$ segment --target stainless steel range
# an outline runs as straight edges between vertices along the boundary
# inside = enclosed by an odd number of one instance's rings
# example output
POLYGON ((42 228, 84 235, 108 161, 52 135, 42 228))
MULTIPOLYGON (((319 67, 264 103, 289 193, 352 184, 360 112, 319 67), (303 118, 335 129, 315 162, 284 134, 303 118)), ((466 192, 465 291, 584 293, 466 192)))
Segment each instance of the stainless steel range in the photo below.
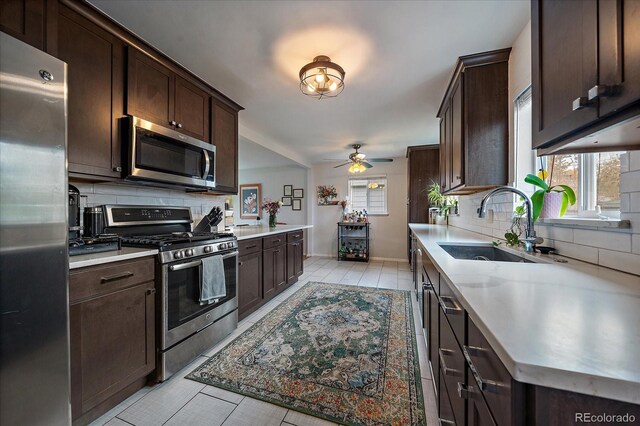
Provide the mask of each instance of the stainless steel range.
POLYGON ((220 341, 237 327, 237 280, 238 244, 234 234, 207 232, 191 232, 192 217, 190 209, 186 207, 128 206, 108 205, 104 206, 106 221, 105 232, 114 233, 122 236, 122 246, 153 248, 159 249, 156 265, 156 287, 160 296, 157 300, 158 324, 158 380, 163 381, 182 368, 206 350, 220 341), (224 268, 225 295, 213 300, 208 305, 201 302, 201 285, 203 281, 204 262, 212 256, 221 256, 224 268))

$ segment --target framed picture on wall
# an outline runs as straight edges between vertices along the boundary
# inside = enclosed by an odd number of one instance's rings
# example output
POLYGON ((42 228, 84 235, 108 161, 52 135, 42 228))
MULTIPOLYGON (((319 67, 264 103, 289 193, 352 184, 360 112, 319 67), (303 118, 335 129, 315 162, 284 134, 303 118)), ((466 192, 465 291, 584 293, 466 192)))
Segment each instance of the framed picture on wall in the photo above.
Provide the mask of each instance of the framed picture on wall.
POLYGON ((293 200, 292 198, 292 210, 296 211, 300 211, 301 209, 301 205, 302 201, 303 200, 294 198, 293 200))
POLYGON ((240 217, 243 219, 255 219, 260 216, 261 206, 261 184, 246 184, 240 185, 240 217))
POLYGON ((284 191, 283 195, 286 197, 291 197, 292 195, 293 190, 293 186, 291 185, 284 185, 284 191))
POLYGON ((302 189, 294 189, 293 192, 293 198, 304 198, 304 190, 302 189))
POLYGON ((288 196, 285 196, 281 198, 282 204, 282 206, 292 206, 292 197, 288 196))

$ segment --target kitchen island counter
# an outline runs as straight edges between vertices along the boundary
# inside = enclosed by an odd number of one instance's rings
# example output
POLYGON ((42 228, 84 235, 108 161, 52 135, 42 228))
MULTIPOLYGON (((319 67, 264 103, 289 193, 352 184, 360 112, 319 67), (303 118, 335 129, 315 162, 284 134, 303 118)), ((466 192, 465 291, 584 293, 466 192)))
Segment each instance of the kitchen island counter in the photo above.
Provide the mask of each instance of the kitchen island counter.
POLYGON ((313 227, 313 225, 278 225, 274 228, 270 228, 266 226, 248 226, 232 227, 230 232, 231 232, 236 236, 239 241, 254 238, 256 238, 299 230, 308 229, 313 227))

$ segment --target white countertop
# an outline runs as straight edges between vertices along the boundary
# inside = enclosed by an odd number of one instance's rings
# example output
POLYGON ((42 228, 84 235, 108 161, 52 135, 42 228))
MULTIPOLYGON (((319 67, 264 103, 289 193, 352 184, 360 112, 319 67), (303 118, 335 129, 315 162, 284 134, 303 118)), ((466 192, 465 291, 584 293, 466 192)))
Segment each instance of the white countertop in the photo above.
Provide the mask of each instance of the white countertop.
POLYGON ((94 253, 69 257, 69 265, 70 269, 74 269, 114 262, 132 259, 149 256, 154 256, 158 254, 158 250, 154 249, 135 248, 125 247, 120 250, 98 253, 94 253))
POLYGON ((232 227, 230 231, 234 233, 238 240, 241 240, 266 236, 281 233, 311 228, 314 226, 312 225, 278 225, 274 228, 270 228, 266 225, 262 226, 248 226, 232 227))
MULTIPOLYGON (((569 259, 569 263, 516 263, 454 259, 436 243, 441 242, 491 242, 491 238, 457 228, 437 225, 409 224, 411 228, 437 268, 453 284, 452 289, 474 322, 482 332, 516 381, 640 404, 640 277, 606 268, 569 259)), ((534 255, 544 259, 550 256, 534 255)))

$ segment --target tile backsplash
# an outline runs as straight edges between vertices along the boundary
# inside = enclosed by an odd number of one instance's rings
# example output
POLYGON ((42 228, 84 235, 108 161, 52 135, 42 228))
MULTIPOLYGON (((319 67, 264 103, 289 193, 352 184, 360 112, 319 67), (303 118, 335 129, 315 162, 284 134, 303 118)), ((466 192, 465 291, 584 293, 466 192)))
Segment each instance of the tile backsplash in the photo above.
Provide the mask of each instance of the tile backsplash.
MULTIPOLYGON (((630 220, 631 229, 625 229, 543 224, 536 224, 536 233, 545 239, 544 244, 555 247, 561 255, 634 274, 640 275, 640 151, 631 151, 621 156, 620 190, 621 194, 621 219, 630 220)), ((449 225, 488 235, 498 239, 504 239, 504 235, 511 225, 511 219, 514 206, 514 200, 512 194, 501 194, 493 199, 487 208, 493 210, 493 214, 483 219, 478 218, 477 211, 485 192, 466 196, 459 196, 459 216, 450 216, 449 225)))
MULTIPOLYGON (((80 181, 70 181, 69 183, 75 186, 79 189, 81 196, 86 196, 86 206, 93 206, 107 204, 134 205, 181 206, 190 207, 195 226, 205 214, 209 212, 213 207, 218 206, 224 210, 225 197, 186 192, 178 189, 160 188, 139 185, 103 183, 88 183, 80 181)), ((223 227, 225 223, 221 223, 219 227, 223 227)), ((80 205, 85 205, 84 200, 80 205)))

